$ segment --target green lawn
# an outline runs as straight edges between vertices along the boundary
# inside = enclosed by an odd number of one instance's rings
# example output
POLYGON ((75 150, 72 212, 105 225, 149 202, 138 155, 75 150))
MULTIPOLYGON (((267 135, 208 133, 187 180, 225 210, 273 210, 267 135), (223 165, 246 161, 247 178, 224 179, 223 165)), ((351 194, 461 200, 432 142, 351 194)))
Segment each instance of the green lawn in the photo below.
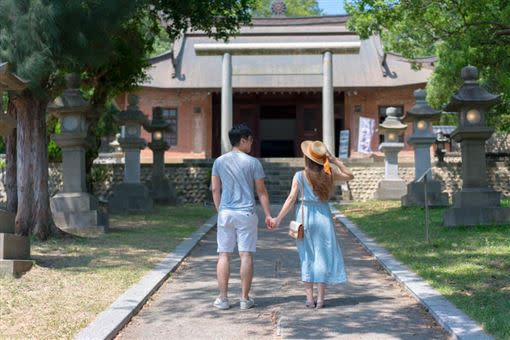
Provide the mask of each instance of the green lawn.
MULTIPOLYGON (((400 202, 370 201, 339 207, 342 212, 361 229, 427 281, 448 299, 482 325, 486 331, 500 339, 510 339, 510 225, 469 227, 464 227, 448 229, 441 226, 442 216, 445 209, 431 209, 430 244, 424 242, 424 208, 400 208, 400 202)), ((510 207, 510 199, 504 199, 502 204, 510 207)))
POLYGON ((178 207, 156 207, 153 213, 141 215, 112 216, 110 220, 110 232, 101 237, 92 239, 76 238, 60 239, 43 242, 32 241, 32 257, 37 263, 32 270, 20 278, 0 277, 0 339, 62 339, 70 339, 90 322, 128 288, 135 283, 157 263, 163 259, 181 240, 189 235, 214 214, 213 209, 195 206, 182 206, 178 207))

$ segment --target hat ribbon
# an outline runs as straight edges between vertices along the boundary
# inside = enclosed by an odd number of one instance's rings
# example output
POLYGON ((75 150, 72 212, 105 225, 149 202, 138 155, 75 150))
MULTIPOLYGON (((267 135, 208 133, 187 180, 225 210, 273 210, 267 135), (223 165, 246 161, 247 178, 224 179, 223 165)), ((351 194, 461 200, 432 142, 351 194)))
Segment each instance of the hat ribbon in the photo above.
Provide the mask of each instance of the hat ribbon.
POLYGON ((323 168, 325 172, 329 175, 331 174, 331 168, 329 160, 326 154, 321 155, 314 152, 312 145, 309 145, 308 150, 311 156, 317 159, 324 161, 323 168))

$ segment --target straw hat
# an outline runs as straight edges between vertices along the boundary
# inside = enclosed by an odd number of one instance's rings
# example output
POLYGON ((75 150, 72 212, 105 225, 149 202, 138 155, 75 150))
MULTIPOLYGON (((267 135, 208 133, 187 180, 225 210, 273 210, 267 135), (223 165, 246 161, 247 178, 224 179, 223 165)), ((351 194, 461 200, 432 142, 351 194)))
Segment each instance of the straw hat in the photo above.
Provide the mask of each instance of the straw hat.
POLYGON ((327 155, 328 150, 324 143, 320 141, 310 141, 308 140, 301 143, 301 149, 304 155, 314 162, 323 165, 328 160, 327 155))

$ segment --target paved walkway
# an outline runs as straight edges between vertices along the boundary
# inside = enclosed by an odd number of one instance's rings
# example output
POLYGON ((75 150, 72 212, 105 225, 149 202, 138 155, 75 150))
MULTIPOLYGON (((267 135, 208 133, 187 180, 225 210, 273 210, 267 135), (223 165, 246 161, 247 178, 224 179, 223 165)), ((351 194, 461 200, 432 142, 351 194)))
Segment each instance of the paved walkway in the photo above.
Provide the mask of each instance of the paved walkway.
POLYGON ((226 311, 219 311, 212 307, 212 303, 217 294, 215 275, 216 252, 215 231, 211 231, 200 243, 175 274, 167 281, 140 312, 119 335, 118 339, 259 339, 264 338, 325 339, 446 339, 447 335, 414 299, 407 295, 377 264, 344 228, 338 227, 337 232, 340 238, 347 267, 349 283, 328 288, 326 298, 327 308, 320 310, 309 310, 304 307, 304 288, 300 281, 299 262, 294 242, 287 236, 285 228, 274 231, 267 231, 260 217, 258 250, 255 256, 255 277, 251 295, 255 298, 256 307, 246 311, 239 311, 239 256, 234 256, 231 268, 230 297, 232 308, 226 311))

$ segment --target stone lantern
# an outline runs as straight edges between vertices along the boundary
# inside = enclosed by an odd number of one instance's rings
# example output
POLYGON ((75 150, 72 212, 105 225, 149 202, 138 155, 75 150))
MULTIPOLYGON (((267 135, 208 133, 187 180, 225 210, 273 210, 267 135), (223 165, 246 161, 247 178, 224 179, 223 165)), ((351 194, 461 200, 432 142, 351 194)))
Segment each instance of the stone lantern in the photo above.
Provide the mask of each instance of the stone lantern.
POLYGON ((480 86, 478 82, 478 71, 476 67, 467 66, 462 69, 461 74, 464 83, 461 87, 452 97, 450 102, 445 109, 451 112, 459 112, 459 126, 453 131, 451 138, 460 143, 462 159, 462 191, 454 193, 453 202, 453 207, 445 212, 443 218, 443 224, 450 227, 462 225, 481 225, 505 223, 510 222, 510 208, 501 208, 501 194, 488 186, 488 180, 485 153, 485 141, 491 137, 494 130, 486 126, 486 116, 490 108, 494 106, 499 100, 499 96, 490 93, 480 86))
MULTIPOLYGON (((25 272, 29 271, 33 265, 33 261, 30 260, 30 242, 28 236, 15 235, 15 214, 4 209, 0 209, 0 274, 5 274, 18 276, 25 272)), ((2 106, 2 95, 4 91, 20 92, 26 87, 26 83, 9 71, 9 67, 7 63, 0 63, 0 136, 5 137, 11 134, 16 127, 16 120, 4 113, 2 106)))
POLYGON ((91 110, 89 102, 84 99, 80 92, 80 76, 75 73, 66 75, 67 87, 63 94, 48 105, 48 112, 60 119, 61 123, 61 133, 50 136, 62 150, 63 186, 63 190, 51 198, 50 203, 53 219, 57 227, 66 232, 80 236, 93 236, 104 232, 108 224, 107 214, 101 209, 97 198, 86 192, 86 177, 85 154, 88 146, 87 135, 87 116, 91 110))
POLYGON ((168 129, 169 123, 163 119, 162 107, 155 107, 153 110, 153 114, 152 121, 143 127, 152 134, 152 142, 148 144, 149 148, 153 151, 153 168, 150 192, 153 199, 157 202, 162 202, 174 204, 176 203, 176 196, 175 189, 170 184, 168 180, 165 176, 165 166, 164 155, 165 151, 169 149, 169 145, 164 138, 164 134, 168 129))
POLYGON ((377 190, 375 194, 375 198, 381 200, 400 200, 402 196, 406 194, 406 183, 398 176, 398 153, 404 148, 404 143, 399 142, 399 138, 404 132, 408 125, 402 123, 399 119, 397 109, 393 107, 388 107, 386 111, 387 116, 384 122, 379 125, 379 130, 384 133, 384 142, 379 146, 379 150, 383 151, 385 158, 385 176, 383 180, 379 182, 377 190))
MULTIPOLYGON (((408 144, 413 145, 414 150, 415 168, 415 180, 407 185, 407 194, 401 198, 401 202, 403 207, 420 206, 425 206, 425 190, 423 182, 417 182, 418 179, 422 178, 431 167, 430 146, 435 142, 436 138, 432 129, 432 122, 440 116, 441 112, 430 107, 426 101, 426 90, 419 89, 413 92, 416 99, 415 105, 407 113, 404 121, 413 124, 413 133, 408 139, 408 144)), ((430 172, 426 174, 427 186, 427 205, 434 206, 448 206, 448 195, 441 192, 441 183, 433 180, 430 172)))
POLYGON ((143 113, 138 109, 138 97, 131 94, 128 97, 128 106, 126 110, 119 113, 116 119, 122 126, 121 135, 118 141, 125 155, 124 182, 113 187, 113 191, 108 200, 110 211, 114 213, 141 212, 145 212, 153 209, 153 201, 149 194, 149 190, 140 180, 140 175, 141 171, 140 164, 140 150, 144 148, 146 144, 145 140, 140 137, 142 125, 147 125, 147 119, 143 113))

